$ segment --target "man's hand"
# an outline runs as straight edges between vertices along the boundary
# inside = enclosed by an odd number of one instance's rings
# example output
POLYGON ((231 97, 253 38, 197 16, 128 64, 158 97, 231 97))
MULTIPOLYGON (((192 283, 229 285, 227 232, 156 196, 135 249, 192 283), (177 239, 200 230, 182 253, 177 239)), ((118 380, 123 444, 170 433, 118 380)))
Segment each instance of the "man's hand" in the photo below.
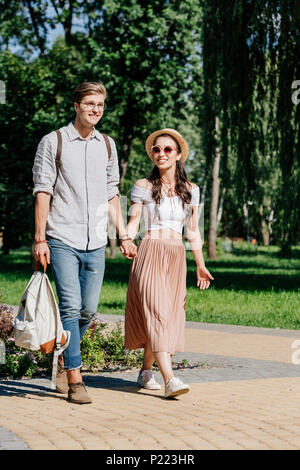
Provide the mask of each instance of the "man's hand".
POLYGON ((46 241, 42 241, 44 242, 36 242, 34 246, 34 256, 35 260, 41 264, 43 267, 44 263, 44 259, 46 256, 47 262, 49 265, 50 263, 50 250, 46 241))
POLYGON ((133 243, 131 239, 126 239, 128 240, 121 240, 120 249, 120 250, 124 256, 128 259, 134 259, 137 253, 137 248, 135 244, 133 243))

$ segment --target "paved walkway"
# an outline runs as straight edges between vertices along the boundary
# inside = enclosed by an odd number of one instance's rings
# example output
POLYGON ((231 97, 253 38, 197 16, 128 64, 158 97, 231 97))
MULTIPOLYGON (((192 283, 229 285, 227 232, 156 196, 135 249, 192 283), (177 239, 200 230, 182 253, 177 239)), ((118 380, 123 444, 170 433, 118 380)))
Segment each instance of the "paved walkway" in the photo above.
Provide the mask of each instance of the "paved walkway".
MULTIPOLYGON (((187 323, 185 332, 186 352, 174 355, 175 374, 191 385, 191 392, 176 399, 167 400, 163 399, 163 391, 147 391, 136 386, 137 371, 127 371, 83 376, 94 403, 87 405, 74 405, 67 402, 66 397, 50 390, 48 379, 0 381, 0 449, 79 449, 136 450, 157 449, 162 450, 231 449, 300 449, 300 366, 292 363, 292 354, 300 358, 300 331, 243 327, 197 323, 187 323), (176 367, 185 358, 188 362, 188 367, 181 370, 176 367), (299 345, 295 344, 298 349, 293 348, 294 340, 299 340, 299 345)), ((156 378, 162 384, 161 376, 157 371, 156 378)), ((117 318, 100 315, 104 319, 117 318)))

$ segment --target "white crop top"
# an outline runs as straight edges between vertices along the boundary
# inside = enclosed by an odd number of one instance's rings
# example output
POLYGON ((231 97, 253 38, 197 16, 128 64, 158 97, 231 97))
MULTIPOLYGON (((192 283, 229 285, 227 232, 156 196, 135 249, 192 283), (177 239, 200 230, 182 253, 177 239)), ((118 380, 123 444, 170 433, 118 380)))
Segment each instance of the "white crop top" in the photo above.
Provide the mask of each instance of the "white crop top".
MULTIPOLYGON (((141 187, 134 184, 131 193, 131 201, 137 203, 143 203, 143 213, 145 224, 145 230, 158 230, 164 228, 169 228, 177 232, 182 233, 183 226, 186 220, 188 209, 187 204, 183 209, 182 199, 178 196, 170 197, 166 196, 162 196, 156 212, 155 207, 156 204, 152 197, 152 191, 141 187)), ((190 206, 198 206, 199 204, 200 194, 199 187, 197 186, 192 188, 191 193, 192 197, 190 206)))

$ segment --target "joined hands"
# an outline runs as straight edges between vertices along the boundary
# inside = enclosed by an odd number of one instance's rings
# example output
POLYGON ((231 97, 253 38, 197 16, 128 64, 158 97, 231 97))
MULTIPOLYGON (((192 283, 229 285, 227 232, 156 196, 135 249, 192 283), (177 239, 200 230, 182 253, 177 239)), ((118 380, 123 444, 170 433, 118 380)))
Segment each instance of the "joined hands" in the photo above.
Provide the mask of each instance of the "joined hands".
POLYGON ((133 243, 131 239, 129 239, 122 241, 121 239, 120 249, 121 253, 128 259, 134 259, 137 254, 137 246, 133 243))

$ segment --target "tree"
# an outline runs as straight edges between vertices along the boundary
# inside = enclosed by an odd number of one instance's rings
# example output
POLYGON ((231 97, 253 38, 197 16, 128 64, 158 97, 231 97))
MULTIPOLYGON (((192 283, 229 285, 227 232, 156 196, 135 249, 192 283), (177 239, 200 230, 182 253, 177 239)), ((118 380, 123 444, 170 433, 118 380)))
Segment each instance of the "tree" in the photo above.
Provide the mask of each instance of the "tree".
MULTIPOLYGON (((69 97, 65 99, 56 82, 55 60, 54 56, 58 57, 54 47, 52 58, 38 58, 29 63, 8 51, 0 53, 0 65, 3 81, 7 84, 6 103, 1 106, 0 123, 2 131, 2 136, 0 158, 1 171, 0 176, 0 225, 3 231, 3 248, 6 253, 11 249, 27 244, 33 239, 34 225, 34 200, 32 196, 32 171, 33 161, 37 145, 42 136, 71 120, 73 115, 72 108, 72 102, 69 97)), ((72 55, 68 49, 69 54, 63 54, 66 63, 72 61, 72 55)), ((64 70, 64 76, 69 75, 69 83, 71 79, 70 67, 64 70)), ((65 89, 65 96, 70 91, 65 89)), ((61 73, 60 78, 64 78, 61 73)))
MULTIPOLYGON (((203 144, 206 154, 208 181, 212 172, 218 165, 216 150, 218 143, 215 139, 214 124, 216 117, 220 120, 221 163, 220 174, 222 191, 228 187, 225 198, 231 198, 230 211, 235 210, 238 217, 242 217, 242 209, 249 200, 253 202, 252 216, 249 221, 262 240, 267 243, 271 228, 270 222, 276 215, 277 227, 282 227, 282 234, 276 229, 275 237, 279 238, 283 253, 290 253, 291 245, 299 239, 299 144, 299 107, 293 106, 291 99, 291 85, 299 73, 299 68, 296 51, 299 47, 298 9, 295 1, 289 2, 282 0, 272 2, 231 0, 226 2, 215 0, 208 3, 203 1, 203 27, 200 35, 203 61, 203 96, 199 110, 199 122, 202 128, 203 144)), ((210 193, 214 226, 215 228, 216 198, 213 189, 218 187, 213 184, 210 193)), ((225 218, 228 218, 225 199, 225 218)))
MULTIPOLYGON (((0 178, 0 186, 8 199, 0 210, 4 228, 5 250, 17 245, 30 238, 32 227, 22 234, 21 223, 11 223, 9 199, 18 207, 22 206, 21 195, 12 196, 16 178, 15 168, 25 167, 26 171, 18 172, 18 183, 31 202, 26 207, 32 211, 33 202, 30 198, 32 185, 31 169, 36 146, 42 136, 72 119, 72 91, 79 82, 87 80, 101 80, 107 86, 109 110, 101 121, 101 130, 113 136, 119 148, 120 170, 123 184, 133 142, 144 142, 147 134, 159 127, 175 127, 182 117, 185 109, 189 77, 189 60, 194 48, 192 27, 199 9, 198 2, 193 0, 184 3, 177 1, 157 1, 146 2, 132 0, 95 2, 53 1, 51 12, 47 8, 49 1, 4 2, 2 37, 2 51, 10 46, 13 37, 24 55, 23 59, 16 53, 2 52, 3 79, 8 83, 7 94, 8 103, 0 119, 4 129, 8 129, 3 144, 2 160, 3 172, 0 178), (50 28, 60 23, 64 28, 64 38, 58 39, 49 50, 48 37, 50 28), (9 21, 9 12, 18 7, 20 22, 24 21, 25 28, 14 27, 13 22, 9 21), (82 32, 73 32, 74 17, 80 15, 82 22, 82 32), (8 58, 20 65, 20 77, 12 68, 8 58), (30 10, 35 14, 39 10, 38 29, 34 28, 33 19, 38 16, 30 16, 30 10), (17 94, 10 84, 18 80, 17 94), (12 127, 14 122, 14 138, 8 130, 12 127), (18 240, 8 234, 14 232, 18 240), (5 158, 10 155, 10 162, 5 158)), ((21 221, 21 214, 16 218, 21 221)))
POLYGON ((278 129, 277 136, 279 158, 281 173, 281 197, 278 203, 278 208, 282 213, 282 224, 281 245, 282 255, 291 255, 291 245, 299 240, 299 218, 300 214, 299 207, 300 174, 299 170, 300 158, 300 126, 299 121, 300 113, 299 106, 294 106, 291 97, 291 85, 300 75, 300 69, 299 62, 296 58, 300 45, 299 20, 299 7, 295 1, 289 2, 285 2, 282 0, 278 2, 280 18, 280 35, 278 43, 278 79, 279 91, 277 105, 277 117, 278 129))
POLYGON ((153 0, 146 2, 139 0, 111 0, 104 3, 103 11, 93 15, 89 22, 90 36, 99 46, 97 54, 91 57, 91 67, 101 73, 102 67, 108 68, 110 75, 107 81, 109 92, 109 103, 117 112, 112 115, 111 129, 117 128, 116 137, 120 144, 120 172, 122 181, 125 176, 133 141, 137 138, 143 141, 150 132, 160 127, 171 127, 178 124, 183 117, 183 111, 186 105, 185 95, 189 88, 189 65, 195 46, 193 35, 199 12, 198 2, 194 0, 183 2, 177 0, 169 1, 153 0))
MULTIPOLYGON (((220 147, 217 145, 216 147, 212 171, 212 186, 211 195, 210 214, 209 223, 208 246, 208 257, 211 259, 216 259, 217 255, 216 248, 216 240, 217 236, 219 204, 220 185, 220 181, 219 177, 221 154, 220 147)), ((216 139, 219 139, 219 120, 216 116, 216 139)))

